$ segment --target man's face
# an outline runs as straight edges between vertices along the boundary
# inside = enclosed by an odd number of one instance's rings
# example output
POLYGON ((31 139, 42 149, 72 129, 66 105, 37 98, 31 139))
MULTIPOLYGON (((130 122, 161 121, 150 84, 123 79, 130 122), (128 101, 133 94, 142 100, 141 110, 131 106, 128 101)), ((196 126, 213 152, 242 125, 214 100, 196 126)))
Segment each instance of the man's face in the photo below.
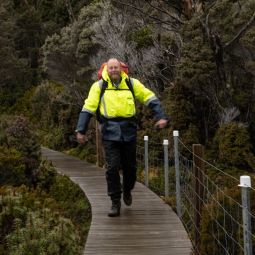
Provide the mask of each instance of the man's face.
POLYGON ((118 60, 109 60, 107 64, 107 68, 108 74, 111 80, 115 82, 119 81, 121 78, 121 68, 120 64, 118 60))

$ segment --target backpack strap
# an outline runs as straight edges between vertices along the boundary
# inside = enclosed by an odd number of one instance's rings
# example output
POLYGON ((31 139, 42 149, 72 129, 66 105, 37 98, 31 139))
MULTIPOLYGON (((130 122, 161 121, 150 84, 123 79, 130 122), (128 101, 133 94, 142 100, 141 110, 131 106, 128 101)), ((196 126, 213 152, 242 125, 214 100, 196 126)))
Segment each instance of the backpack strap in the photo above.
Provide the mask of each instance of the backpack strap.
MULTIPOLYGON (((102 123, 102 121, 103 117, 101 116, 100 111, 99 109, 101 100, 104 94, 106 89, 107 89, 108 83, 108 82, 103 79, 101 79, 97 82, 99 82, 100 90, 101 88, 100 95, 98 103, 98 107, 96 111, 97 120, 101 123, 102 123)), ((126 80, 125 81, 127 85, 129 90, 130 90, 132 94, 134 99, 135 99, 134 89, 133 86, 133 79, 131 78, 126 78, 126 80)))
POLYGON ((134 99, 135 99, 135 97, 133 85, 133 79, 131 78, 126 78, 126 80, 125 80, 128 87, 132 94, 134 99))
POLYGON ((99 82, 100 90, 100 95, 99 99, 98 106, 99 107, 101 100, 101 99, 103 96, 108 85, 108 82, 103 79, 101 79, 97 82, 99 82))
POLYGON ((98 105, 96 112, 96 117, 100 124, 101 122, 102 124, 102 117, 100 113, 100 103, 103 96, 108 85, 108 82, 103 79, 101 79, 98 81, 100 88, 100 94, 99 98, 98 105))
MULTIPOLYGON (((101 88, 100 95, 98 105, 100 104, 101 100, 101 99, 103 96, 108 85, 108 82, 103 79, 101 79, 97 82, 99 82, 100 90, 101 88)), ((133 79, 131 78, 126 78, 125 81, 128 87, 128 88, 131 92, 135 100, 134 88, 133 87, 133 79)))

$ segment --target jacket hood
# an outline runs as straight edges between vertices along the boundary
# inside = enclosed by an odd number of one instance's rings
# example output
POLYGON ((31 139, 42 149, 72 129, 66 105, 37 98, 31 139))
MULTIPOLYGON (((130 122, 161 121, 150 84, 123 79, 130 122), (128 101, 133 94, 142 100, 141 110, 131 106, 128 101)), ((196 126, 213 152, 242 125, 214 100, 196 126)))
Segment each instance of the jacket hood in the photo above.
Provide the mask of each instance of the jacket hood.
MULTIPOLYGON (((107 71, 107 65, 105 65, 102 72, 102 77, 105 81, 109 81, 110 79, 110 78, 107 71)), ((128 75, 123 71, 121 71, 121 78, 124 79, 128 78, 128 75)))

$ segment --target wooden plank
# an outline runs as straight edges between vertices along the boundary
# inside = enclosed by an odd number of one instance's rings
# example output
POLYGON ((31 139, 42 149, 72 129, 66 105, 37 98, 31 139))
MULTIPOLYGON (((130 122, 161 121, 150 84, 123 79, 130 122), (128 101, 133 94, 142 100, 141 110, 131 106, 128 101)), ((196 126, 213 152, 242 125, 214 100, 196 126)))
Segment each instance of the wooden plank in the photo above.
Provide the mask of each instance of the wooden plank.
POLYGON ((136 183, 136 186, 133 192, 133 202, 131 207, 127 207, 122 201, 121 213, 120 217, 111 218, 107 216, 108 211, 111 205, 111 201, 107 195, 106 183, 104 170, 88 163, 62 153, 44 148, 42 148, 42 153, 44 157, 50 160, 60 173, 68 175, 75 183, 79 184, 91 203, 92 211, 92 220, 90 229, 83 254, 86 255, 145 255, 150 255, 154 254, 161 255, 186 255, 191 254, 192 246, 187 234, 182 224, 179 219, 169 206, 164 203, 159 197, 146 187, 140 183, 136 183))

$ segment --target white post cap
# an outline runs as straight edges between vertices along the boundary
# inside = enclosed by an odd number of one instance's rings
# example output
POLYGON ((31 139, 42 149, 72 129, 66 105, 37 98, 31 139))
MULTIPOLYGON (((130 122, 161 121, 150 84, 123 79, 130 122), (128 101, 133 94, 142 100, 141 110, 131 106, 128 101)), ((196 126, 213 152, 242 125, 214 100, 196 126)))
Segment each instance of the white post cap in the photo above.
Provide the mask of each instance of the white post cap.
POLYGON ((242 187, 247 187, 251 188, 251 180, 250 176, 240 176, 240 184, 237 186, 242 187))
POLYGON ((168 145, 169 143, 170 142, 166 139, 163 140, 163 145, 168 145))
POLYGON ((179 131, 178 130, 174 130, 173 132, 173 136, 177 136, 178 138, 179 134, 179 131))
POLYGON ((148 136, 144 136, 144 141, 148 141, 148 136))

